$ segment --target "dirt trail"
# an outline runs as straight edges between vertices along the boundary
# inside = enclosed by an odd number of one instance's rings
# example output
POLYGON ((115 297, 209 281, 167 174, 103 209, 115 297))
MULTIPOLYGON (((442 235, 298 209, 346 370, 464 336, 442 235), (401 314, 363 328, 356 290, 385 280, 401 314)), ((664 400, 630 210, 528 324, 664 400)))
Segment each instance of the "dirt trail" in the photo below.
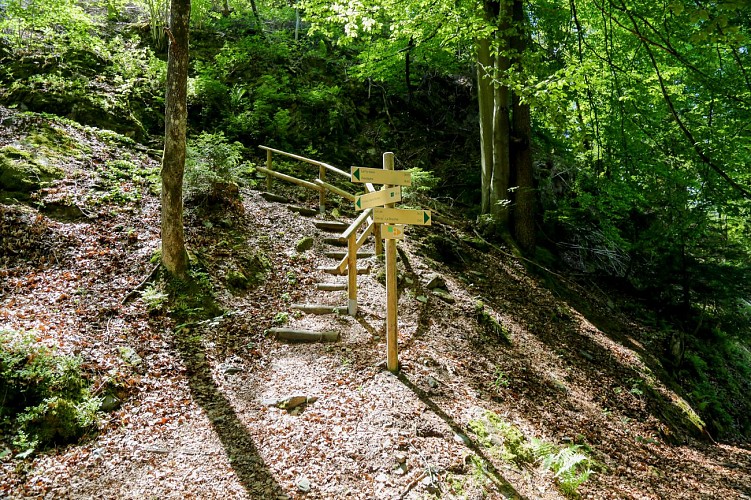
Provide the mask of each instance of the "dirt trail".
MULTIPOLYGON (((535 465, 519 466, 501 459, 469 426, 490 410, 525 433, 557 444, 580 443, 596 461, 595 473, 579 489, 584 498, 748 498, 751 494, 751 450, 690 438, 678 404, 682 400, 661 382, 649 353, 653 333, 609 308, 601 295, 567 280, 554 293, 511 258, 495 249, 483 254, 461 242, 464 261, 448 267, 429 258, 428 233, 458 242, 459 229, 442 225, 408 229, 400 264, 404 280, 399 301, 401 375, 395 376, 384 370, 384 287, 377 279, 381 261, 372 258, 372 274, 362 277, 359 316, 297 316, 290 304, 322 301, 314 283, 330 279, 315 268, 334 262, 324 257, 323 232, 282 204, 264 201, 256 191, 243 190, 244 211, 195 213, 187 218, 188 241, 216 289, 225 315, 180 329, 166 316, 149 315, 140 298, 120 306, 120 301, 149 271, 148 257, 157 247, 157 199, 145 189, 138 202, 75 221, 58 221, 29 209, 0 205, 3 236, 24 228, 50 249, 46 255, 2 250, 1 327, 39 331, 41 339, 84 357, 94 371, 120 370, 129 396, 118 410, 109 413, 101 431, 81 444, 39 454, 31 461, 0 460, 0 495, 15 498, 426 498, 432 495, 449 498, 563 498, 552 474, 535 465), (289 326, 340 331, 338 343, 284 344, 265 337, 263 332, 287 316, 289 326), (244 292, 227 287, 227 272, 252 253, 262 253, 270 268, 262 282, 244 292), (429 274, 440 272, 455 303, 447 302, 424 288, 429 274), (295 394, 316 400, 290 412, 267 403, 295 394), (589 302, 590 319, 560 297, 566 287, 589 302), (477 319, 476 304, 480 298, 508 339, 477 319), (117 349, 128 346, 136 350, 144 362, 137 370, 124 365, 117 349), (315 235, 314 248, 301 254, 293 248, 305 235, 315 235)), ((316 199, 296 190, 279 188, 302 204, 316 199)), ((346 304, 346 292, 327 292, 325 302, 346 304)), ((89 181, 80 178, 57 189, 79 189, 89 181)), ((110 152, 94 148, 94 162, 103 160, 110 152)))

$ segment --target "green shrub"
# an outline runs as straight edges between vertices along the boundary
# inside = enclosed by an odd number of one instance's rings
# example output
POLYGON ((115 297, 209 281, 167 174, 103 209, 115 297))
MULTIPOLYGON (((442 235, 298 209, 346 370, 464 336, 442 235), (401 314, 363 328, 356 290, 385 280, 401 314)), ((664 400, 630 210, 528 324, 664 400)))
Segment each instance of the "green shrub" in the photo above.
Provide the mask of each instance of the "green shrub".
POLYGON ((593 461, 585 454, 586 447, 582 445, 559 446, 541 439, 525 437, 521 430, 512 424, 503 420, 500 416, 491 411, 486 411, 483 417, 469 421, 469 428, 477 437, 481 445, 487 448, 494 454, 506 461, 520 465, 538 462, 543 469, 552 471, 557 482, 562 492, 567 495, 576 495, 578 487, 588 479, 592 472, 593 461))
POLYGON ((204 132, 197 137, 188 141, 185 175, 185 186, 187 194, 196 198, 213 199, 236 199, 239 195, 237 190, 242 181, 241 174, 247 169, 249 165, 241 163, 243 147, 239 142, 229 143, 222 132, 213 134, 204 132))
POLYGON ((61 355, 38 341, 33 333, 26 333, 0 329, 0 394, 4 395, 0 409, 0 424, 9 435, 16 446, 26 449, 33 449, 72 442, 95 428, 100 400, 91 395, 89 381, 85 378, 79 358, 61 355))

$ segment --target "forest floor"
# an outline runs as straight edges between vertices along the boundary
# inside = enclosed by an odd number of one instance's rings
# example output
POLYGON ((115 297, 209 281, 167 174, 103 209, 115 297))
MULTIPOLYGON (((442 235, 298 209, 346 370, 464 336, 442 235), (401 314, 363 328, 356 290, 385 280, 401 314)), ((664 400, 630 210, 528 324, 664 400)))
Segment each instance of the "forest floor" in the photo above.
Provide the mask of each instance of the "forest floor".
MULTIPOLYGON (((143 298, 122 301, 151 272, 153 255, 159 246, 159 202, 147 177, 158 170, 158 154, 122 141, 105 142, 96 131, 1 110, 0 147, 11 144, 50 158, 65 171, 65 177, 39 193, 33 204, 0 204, 0 328, 34 331, 39 340, 82 357, 92 374, 115 374, 125 397, 120 407, 104 416, 100 429, 80 443, 40 453, 28 459, 0 458, 0 497, 21 498, 564 498, 554 474, 539 462, 503 459, 509 427, 557 446, 577 445, 592 458, 592 474, 578 489, 583 498, 751 498, 751 447, 736 443, 716 443, 692 429, 689 407, 654 356, 664 338, 620 311, 626 299, 586 281, 547 272, 532 272, 505 247, 474 248, 459 215, 446 210, 431 228, 409 228, 400 248, 399 342, 401 370, 398 376, 385 370, 385 287, 377 278, 383 261, 370 257, 371 274, 359 277, 358 315, 303 316, 291 308, 292 303, 346 304, 346 292, 318 292, 315 283, 333 280, 316 268, 335 262, 324 256, 326 233, 282 203, 268 202, 256 190, 242 189, 242 207, 218 208, 188 206, 186 221, 187 241, 203 279, 210 281, 222 313, 211 319, 180 325, 166 313, 150 313, 143 298), (340 332, 339 342, 287 344, 268 337, 265 331, 286 322, 287 326, 340 332), (79 146, 76 155, 52 154, 47 143, 29 140, 41 125, 79 146), (106 162, 126 159, 142 169, 137 180, 107 178, 106 162), (256 283, 242 290, 231 281, 234 270, 258 270, 256 283), (441 274, 453 302, 425 288, 433 273, 441 274), (268 403, 296 395, 307 396, 309 402, 290 411, 268 403), (295 245, 305 236, 314 236, 313 248, 299 253, 295 245), (478 299, 483 301, 485 314, 478 314, 478 299)), ((317 206, 314 195, 277 183, 275 190, 302 205, 317 206)))

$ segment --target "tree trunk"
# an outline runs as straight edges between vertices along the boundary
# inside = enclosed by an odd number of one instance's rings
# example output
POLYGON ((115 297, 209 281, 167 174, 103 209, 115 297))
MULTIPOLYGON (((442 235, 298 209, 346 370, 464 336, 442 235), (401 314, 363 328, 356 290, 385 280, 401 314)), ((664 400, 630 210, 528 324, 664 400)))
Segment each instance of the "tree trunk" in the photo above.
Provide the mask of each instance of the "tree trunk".
MULTIPOLYGON (((495 85, 494 92, 493 121, 493 164, 492 181, 490 197, 490 212, 495 218, 499 225, 506 225, 508 221, 508 207, 503 203, 509 199, 510 155, 510 146, 509 89, 507 85, 495 85)), ((497 78, 506 74, 510 66, 510 60, 508 56, 510 16, 507 0, 502 0, 499 5, 497 41, 499 54, 495 58, 495 73, 497 78)))
POLYGON ((186 150, 188 53, 190 6, 190 0, 172 0, 168 36, 170 40, 168 56, 164 149, 161 174, 162 182, 161 202, 162 206, 161 234, 162 242, 162 262, 168 272, 179 277, 184 277, 187 270, 188 260, 185 246, 183 220, 183 198, 182 189, 186 150))
POLYGON ((492 77, 490 73, 493 66, 490 54, 490 40, 485 38, 478 41, 477 54, 477 78, 480 136, 481 162, 481 213, 485 214, 490 213, 490 197, 493 168, 493 95, 492 77))
MULTIPOLYGON (((516 176, 517 187, 513 209, 513 233, 518 244, 526 252, 534 252, 535 244, 535 213, 534 208, 535 198, 532 160, 531 155, 531 128, 530 109, 528 104, 522 102, 518 95, 514 95, 512 102, 513 126, 513 162, 516 176)), ((514 0, 513 9, 513 19, 517 32, 512 38, 512 47, 516 63, 521 67, 521 58, 526 48, 526 42, 524 30, 525 19, 522 0, 514 0)))

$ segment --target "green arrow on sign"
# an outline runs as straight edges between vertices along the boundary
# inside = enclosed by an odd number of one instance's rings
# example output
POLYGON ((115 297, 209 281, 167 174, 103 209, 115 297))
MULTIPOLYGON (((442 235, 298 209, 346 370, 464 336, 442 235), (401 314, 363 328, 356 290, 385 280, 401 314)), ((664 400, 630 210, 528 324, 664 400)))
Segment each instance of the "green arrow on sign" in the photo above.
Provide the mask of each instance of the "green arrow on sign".
POLYGON ((361 199, 358 197, 356 201, 356 205, 357 209, 361 209, 361 199))
POLYGON ((423 213, 424 221, 423 221, 426 225, 429 220, 430 220, 430 216, 428 212, 424 211, 423 213))
POLYGON ((353 175, 355 178, 355 179, 359 181, 360 179, 360 172, 359 168, 353 171, 353 175))

